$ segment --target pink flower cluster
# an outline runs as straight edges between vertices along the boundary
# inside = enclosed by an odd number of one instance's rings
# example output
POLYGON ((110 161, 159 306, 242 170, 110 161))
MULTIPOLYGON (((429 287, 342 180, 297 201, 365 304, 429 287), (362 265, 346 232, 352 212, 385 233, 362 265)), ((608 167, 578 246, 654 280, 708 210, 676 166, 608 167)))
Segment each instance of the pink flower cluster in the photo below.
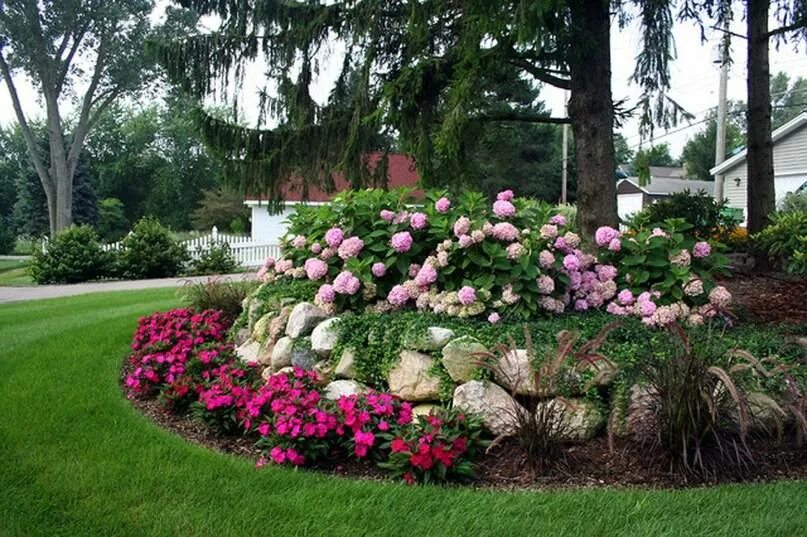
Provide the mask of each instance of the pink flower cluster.
POLYGON ((323 261, 317 258, 310 258, 305 261, 304 267, 308 278, 314 281, 319 280, 326 276, 328 272, 328 265, 323 261))
POLYGON ((336 293, 344 295, 355 295, 361 287, 361 282, 351 271, 342 271, 334 278, 333 285, 333 289, 336 293))
POLYGON ((413 239, 411 235, 408 231, 403 231, 394 234, 391 238, 390 243, 391 247, 398 253, 403 253, 408 252, 411 248, 413 243, 413 239))
POLYGON ((353 236, 343 240, 338 247, 337 253, 342 260, 346 260, 355 257, 357 257, 364 247, 364 241, 358 237, 353 236))

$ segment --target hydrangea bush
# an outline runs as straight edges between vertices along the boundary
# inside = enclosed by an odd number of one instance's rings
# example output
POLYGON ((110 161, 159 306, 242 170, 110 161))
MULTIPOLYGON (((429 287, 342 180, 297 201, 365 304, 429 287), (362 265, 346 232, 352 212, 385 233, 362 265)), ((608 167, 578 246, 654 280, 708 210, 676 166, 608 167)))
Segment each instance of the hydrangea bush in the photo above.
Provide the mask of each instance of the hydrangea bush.
POLYGON ((366 190, 343 193, 327 206, 301 209, 290 218, 290 232, 282 243, 282 259, 267 259, 258 276, 267 281, 282 279, 306 279, 320 283, 314 301, 329 311, 370 309, 380 312, 410 308, 461 317, 484 316, 493 324, 505 317, 531 317, 542 312, 555 313, 602 308, 619 315, 637 315, 652 325, 665 324, 675 319, 688 319, 695 324, 726 306, 730 297, 723 287, 715 290, 711 275, 725 268, 725 258, 717 253, 718 244, 695 240, 686 232, 692 228, 681 221, 671 220, 656 229, 625 237, 617 230, 606 227, 597 230, 595 244, 587 246, 565 218, 547 204, 516 197, 510 189, 499 193, 492 205, 482 195, 470 192, 451 200, 444 192, 427 192, 422 202, 412 199, 409 191, 366 190))

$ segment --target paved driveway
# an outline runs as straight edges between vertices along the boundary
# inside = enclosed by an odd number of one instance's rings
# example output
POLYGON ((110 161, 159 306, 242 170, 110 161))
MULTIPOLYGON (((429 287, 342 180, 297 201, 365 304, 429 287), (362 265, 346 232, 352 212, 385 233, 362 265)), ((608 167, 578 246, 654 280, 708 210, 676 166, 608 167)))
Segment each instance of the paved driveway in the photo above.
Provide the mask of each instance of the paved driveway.
POLYGON ((242 280, 250 280, 255 278, 254 272, 250 272, 213 277, 209 276, 126 281, 94 282, 87 283, 60 285, 47 285, 16 287, 0 287, 0 303, 5 303, 70 296, 98 292, 132 290, 168 287, 181 287, 189 281, 198 282, 213 278, 235 281, 242 280))

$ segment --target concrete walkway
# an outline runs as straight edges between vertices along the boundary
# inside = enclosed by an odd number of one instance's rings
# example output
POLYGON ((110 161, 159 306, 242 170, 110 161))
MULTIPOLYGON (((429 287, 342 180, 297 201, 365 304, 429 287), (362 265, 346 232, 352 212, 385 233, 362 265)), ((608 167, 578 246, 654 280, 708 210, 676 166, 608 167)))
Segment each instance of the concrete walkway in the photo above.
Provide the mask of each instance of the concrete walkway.
POLYGON ((0 304, 49 298, 54 298, 101 292, 147 289, 170 287, 181 287, 190 281, 195 282, 205 281, 211 278, 230 281, 250 280, 255 279, 255 272, 248 272, 218 276, 207 276, 159 279, 127 281, 94 282, 86 283, 59 285, 48 285, 17 287, 0 287, 0 304))

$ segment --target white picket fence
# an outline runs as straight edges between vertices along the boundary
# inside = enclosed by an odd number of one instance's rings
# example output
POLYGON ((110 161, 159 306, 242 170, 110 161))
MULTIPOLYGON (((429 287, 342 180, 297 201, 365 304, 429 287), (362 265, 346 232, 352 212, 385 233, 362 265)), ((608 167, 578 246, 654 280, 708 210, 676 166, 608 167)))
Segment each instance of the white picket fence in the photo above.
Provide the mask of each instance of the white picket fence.
MULTIPOLYGON (((247 236, 233 235, 222 233, 214 226, 209 234, 180 241, 187 249, 192 259, 197 259, 213 245, 225 243, 229 245, 233 256, 241 267, 256 267, 261 265, 267 257, 280 258, 280 246, 276 244, 260 243, 253 242, 251 237, 247 236)), ((105 251, 119 250, 122 245, 121 241, 102 245, 105 251)))

